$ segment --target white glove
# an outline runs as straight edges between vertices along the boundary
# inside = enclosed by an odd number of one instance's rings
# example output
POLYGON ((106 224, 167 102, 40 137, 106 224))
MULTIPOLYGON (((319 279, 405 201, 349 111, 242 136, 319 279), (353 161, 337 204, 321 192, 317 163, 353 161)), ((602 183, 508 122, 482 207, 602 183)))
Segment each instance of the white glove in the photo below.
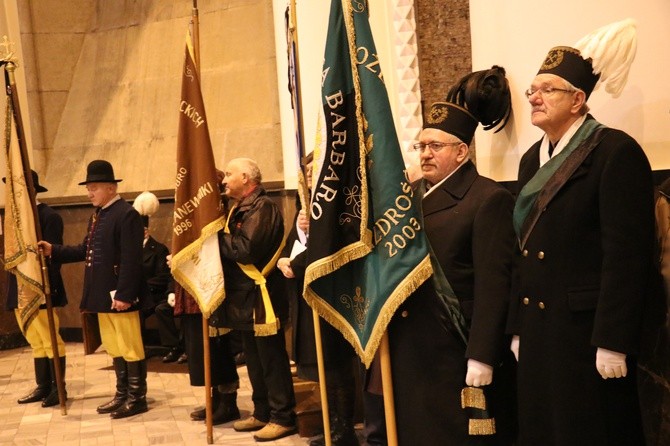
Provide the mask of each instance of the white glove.
POLYGON ((627 376, 626 354, 613 351, 598 347, 596 355, 596 367, 598 371, 603 379, 612 378, 619 378, 627 376))
POLYGON ((175 293, 169 293, 167 299, 167 303, 172 307, 176 306, 175 305, 175 293))
POLYGON ((520 336, 516 335, 515 334, 512 338, 511 342, 510 349, 513 353, 518 363, 519 358, 519 354, 520 336))
POLYGON ((468 359, 467 368, 467 372, 465 382, 467 386, 479 387, 491 384, 493 376, 493 367, 473 359, 468 359))

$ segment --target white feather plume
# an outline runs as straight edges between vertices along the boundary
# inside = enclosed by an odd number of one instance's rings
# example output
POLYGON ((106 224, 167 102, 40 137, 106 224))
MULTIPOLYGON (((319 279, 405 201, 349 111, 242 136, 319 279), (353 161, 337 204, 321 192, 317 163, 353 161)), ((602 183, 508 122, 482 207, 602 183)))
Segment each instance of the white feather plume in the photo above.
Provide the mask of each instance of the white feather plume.
POLYGON ((159 201, 156 196, 152 192, 144 191, 136 197, 133 203, 133 207, 138 211, 140 215, 145 216, 152 216, 159 208, 159 201))
POLYGON ((601 75, 594 89, 598 88, 601 83, 605 83, 605 90, 615 98, 620 95, 626 83, 631 65, 635 57, 637 45, 636 30, 636 20, 629 18, 601 27, 578 41, 573 47, 580 51, 582 59, 592 58, 593 73, 601 75))

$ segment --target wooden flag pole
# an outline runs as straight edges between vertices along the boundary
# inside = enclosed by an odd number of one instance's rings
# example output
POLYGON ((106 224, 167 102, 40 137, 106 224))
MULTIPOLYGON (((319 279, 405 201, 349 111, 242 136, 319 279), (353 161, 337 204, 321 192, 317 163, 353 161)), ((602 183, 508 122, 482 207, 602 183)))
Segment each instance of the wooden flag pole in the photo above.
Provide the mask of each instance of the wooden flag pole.
POLYGON ((317 358, 317 363, 322 412, 325 446, 331 446, 332 443, 330 426, 328 401, 326 387, 326 377, 324 364, 322 340, 320 326, 320 318, 316 310, 313 309, 313 320, 317 358))
MULTIPOLYGON (((306 180, 306 168, 301 161, 305 157, 304 136, 304 129, 302 113, 300 72, 299 53, 298 30, 297 22, 296 1, 291 0, 290 5, 288 29, 288 33, 292 35, 291 41, 294 47, 293 56, 294 54, 293 63, 294 67, 295 81, 293 86, 295 90, 292 94, 294 101, 294 124, 297 135, 297 139, 299 155, 298 176, 298 194, 302 209, 308 209, 309 199, 309 193, 306 180)), ((288 48, 290 55, 292 48, 288 48)))
MULTIPOLYGON (((295 91, 291 92, 294 99, 294 123, 297 134, 297 140, 300 162, 305 155, 304 144, 304 135, 300 100, 301 94, 299 65, 298 34, 296 4, 296 0, 291 0, 289 8, 288 32, 293 36, 286 41, 290 46, 293 42, 293 48, 288 48, 289 55, 293 52, 293 65, 295 80, 294 86, 295 91)), ((316 310, 312 308, 313 321, 317 359, 317 366, 319 378, 319 386, 321 403, 325 446, 332 445, 330 425, 328 400, 326 386, 326 379, 320 323, 320 318, 316 310)), ((309 210, 309 192, 306 179, 306 166, 299 162, 298 171, 298 193, 302 210, 309 210)))
POLYGON ((393 390, 390 353, 388 335, 388 331, 385 331, 380 344, 380 353, 382 384, 384 399, 385 419, 386 423, 387 441, 388 446, 398 446, 397 430, 395 414, 394 395, 393 390))
MULTIPOLYGON (((5 69, 8 75, 8 91, 12 104, 13 111, 21 157, 23 172, 30 197, 34 220, 33 224, 35 228, 38 241, 42 239, 42 233, 38 215, 35 196, 36 194, 32 179, 32 175, 28 156, 19 102, 15 89, 15 79, 14 72, 16 65, 10 61, 5 64, 5 69)), ((61 369, 60 356, 58 350, 57 339, 48 276, 48 270, 41 247, 39 249, 39 256, 43 283, 51 344, 52 344, 54 370, 58 393, 60 406, 62 415, 67 415, 65 392, 63 380, 63 372, 61 369)))
MULTIPOLYGON (((205 385, 205 410, 206 418, 207 444, 213 444, 213 431, 212 408, 212 394, 211 373, 210 362, 211 364, 209 337, 209 328, 208 319, 203 314, 202 323, 204 375, 205 385)), ((198 77, 200 76, 200 60, 199 37, 199 18, 197 0, 193 0, 193 8, 191 21, 195 64, 198 77)))

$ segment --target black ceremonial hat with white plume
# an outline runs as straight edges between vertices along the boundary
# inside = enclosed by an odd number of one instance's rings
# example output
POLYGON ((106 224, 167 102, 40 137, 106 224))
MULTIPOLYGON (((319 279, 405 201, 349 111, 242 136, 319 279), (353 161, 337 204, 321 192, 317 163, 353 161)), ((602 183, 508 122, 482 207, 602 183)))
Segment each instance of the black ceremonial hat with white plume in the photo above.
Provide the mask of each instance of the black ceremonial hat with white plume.
POLYGON ((592 91, 598 88, 600 84, 605 83, 605 90, 615 98, 620 95, 626 83, 631 65, 635 57, 637 45, 636 32, 636 22, 629 18, 602 27, 585 36, 576 43, 574 47, 562 46, 555 47, 550 50, 537 74, 547 73, 559 76, 585 92, 587 100, 592 91))
POLYGON ((133 206, 138 212, 142 218, 145 229, 149 227, 149 217, 153 215, 158 210, 159 206, 159 201, 156 196, 152 193, 148 191, 144 191, 136 197, 133 203, 133 206))

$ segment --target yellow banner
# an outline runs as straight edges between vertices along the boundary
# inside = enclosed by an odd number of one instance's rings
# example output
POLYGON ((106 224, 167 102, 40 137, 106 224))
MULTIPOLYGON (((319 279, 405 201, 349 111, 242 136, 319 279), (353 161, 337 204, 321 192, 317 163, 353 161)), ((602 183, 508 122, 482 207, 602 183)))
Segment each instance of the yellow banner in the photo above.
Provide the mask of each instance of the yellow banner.
POLYGON ((17 279, 19 322, 21 330, 25 332, 29 324, 36 315, 40 304, 44 303, 44 289, 41 273, 41 268, 37 246, 37 235, 33 210, 34 197, 30 195, 25 179, 22 156, 17 137, 10 95, 7 99, 5 126, 6 181, 4 233, 4 265, 6 270, 15 275, 17 279))

